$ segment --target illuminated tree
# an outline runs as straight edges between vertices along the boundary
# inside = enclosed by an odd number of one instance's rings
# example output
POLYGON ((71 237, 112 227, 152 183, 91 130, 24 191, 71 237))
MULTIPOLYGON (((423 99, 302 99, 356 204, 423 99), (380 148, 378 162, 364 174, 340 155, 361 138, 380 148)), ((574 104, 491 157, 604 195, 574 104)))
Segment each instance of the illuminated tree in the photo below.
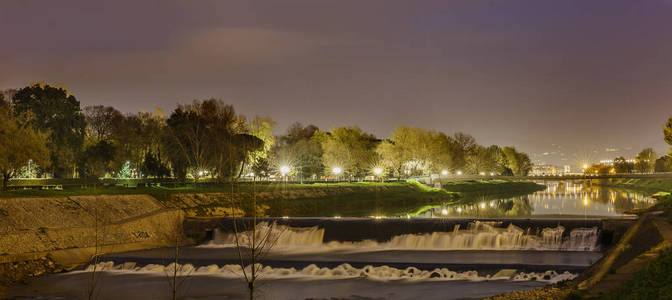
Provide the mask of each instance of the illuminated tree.
POLYGON ((0 174, 3 180, 2 185, 4 190, 7 186, 9 179, 15 176, 19 170, 31 160, 36 163, 44 167, 48 167, 50 162, 50 154, 45 142, 48 140, 48 135, 40 131, 32 124, 30 114, 22 114, 18 116, 14 115, 6 105, 0 105, 0 174))
POLYGON ((635 167, 634 163, 630 162, 628 162, 625 158, 621 156, 614 159, 614 172, 617 173, 632 173, 635 167))
POLYGON ((655 166, 655 162, 657 158, 656 152, 651 148, 645 148, 636 156, 636 160, 635 167, 639 173, 649 173, 654 171, 655 166))
POLYGON ((336 127, 329 133, 318 131, 314 137, 321 143, 323 152, 323 162, 327 169, 340 168, 346 176, 361 178, 368 174, 372 165, 377 159, 377 155, 374 150, 378 140, 372 135, 364 132, 358 127, 336 127))

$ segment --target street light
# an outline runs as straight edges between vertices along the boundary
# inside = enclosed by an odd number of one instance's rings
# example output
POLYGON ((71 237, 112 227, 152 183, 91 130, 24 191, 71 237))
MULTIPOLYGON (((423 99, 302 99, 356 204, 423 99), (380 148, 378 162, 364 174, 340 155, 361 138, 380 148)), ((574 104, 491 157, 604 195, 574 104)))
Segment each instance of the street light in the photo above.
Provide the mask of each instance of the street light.
POLYGON ((462 175, 462 171, 457 171, 457 175, 462 175))
POLYGON ((281 175, 284 176, 289 173, 290 169, 288 166, 282 166, 280 169, 281 175))
POLYGON ((448 174, 448 171, 446 170, 442 170, 441 173, 444 177, 445 176, 448 174))
POLYGON ((375 168, 374 170, 374 174, 376 175, 380 175, 382 173, 382 169, 380 168, 375 168))
POLYGON ((343 171, 342 170, 340 167, 334 167, 332 170, 332 172, 336 177, 335 181, 338 181, 339 174, 343 171))

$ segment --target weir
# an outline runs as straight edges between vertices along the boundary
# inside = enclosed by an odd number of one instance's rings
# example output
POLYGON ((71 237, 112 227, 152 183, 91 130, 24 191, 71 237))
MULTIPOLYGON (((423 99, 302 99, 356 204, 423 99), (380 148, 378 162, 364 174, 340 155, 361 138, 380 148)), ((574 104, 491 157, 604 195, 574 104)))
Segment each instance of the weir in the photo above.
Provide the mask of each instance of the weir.
MULTIPOLYGON (((359 248, 388 250, 393 249, 416 250, 532 250, 577 251, 599 251, 603 244, 608 244, 613 234, 602 229, 602 220, 598 219, 579 220, 575 219, 434 219, 337 219, 316 218, 304 219, 278 219, 268 218, 258 220, 257 233, 265 233, 272 229, 277 239, 277 247, 304 247, 332 249, 355 249, 359 248)), ((200 240, 208 246, 230 246, 235 244, 235 238, 232 219, 219 219, 210 221, 186 222, 185 231, 195 237, 200 236, 200 240)), ((244 244, 251 233, 251 219, 236 219, 239 232, 239 242, 244 244)))

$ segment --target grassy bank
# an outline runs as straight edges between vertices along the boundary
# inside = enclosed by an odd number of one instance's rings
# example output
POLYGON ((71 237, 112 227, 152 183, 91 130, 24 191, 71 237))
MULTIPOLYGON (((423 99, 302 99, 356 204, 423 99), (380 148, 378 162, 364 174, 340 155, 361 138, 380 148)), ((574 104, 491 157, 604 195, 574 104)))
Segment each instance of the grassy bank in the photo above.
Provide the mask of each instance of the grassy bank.
POLYGON ((652 262, 642 271, 636 275, 634 279, 628 282, 620 289, 609 294, 603 296, 597 299, 668 299, 672 298, 672 248, 662 252, 658 258, 652 262))
POLYGON ((668 192, 672 191, 672 178, 614 178, 610 179, 592 179, 591 183, 595 185, 600 185, 604 186, 617 187, 629 189, 644 191, 652 193, 663 192, 668 192))
POLYGON ((545 186, 530 181, 488 180, 474 180, 472 181, 460 181, 446 182, 442 183, 443 190, 444 189, 451 192, 455 192, 463 194, 524 194, 542 190, 545 189, 545 186))
POLYGON ((445 182, 442 189, 433 188, 416 182, 389 182, 385 183, 373 182, 295 184, 278 182, 225 184, 211 184, 187 185, 180 187, 142 187, 128 188, 115 186, 89 187, 66 187, 62 190, 45 190, 35 189, 0 191, 0 197, 53 197, 91 195, 145 194, 151 195, 165 205, 171 207, 184 207, 184 202, 179 195, 204 194, 219 194, 217 198, 206 201, 198 201, 204 196, 192 197, 196 204, 189 206, 199 215, 209 215, 219 207, 230 207, 231 197, 245 203, 243 209, 249 213, 253 208, 248 205, 256 194, 258 205, 266 206, 266 214, 273 216, 315 217, 334 216, 344 216, 361 217, 378 215, 383 216, 398 216, 416 211, 422 206, 460 201, 470 201, 474 196, 489 195, 513 196, 541 190, 543 186, 527 181, 483 180, 474 181, 445 182))

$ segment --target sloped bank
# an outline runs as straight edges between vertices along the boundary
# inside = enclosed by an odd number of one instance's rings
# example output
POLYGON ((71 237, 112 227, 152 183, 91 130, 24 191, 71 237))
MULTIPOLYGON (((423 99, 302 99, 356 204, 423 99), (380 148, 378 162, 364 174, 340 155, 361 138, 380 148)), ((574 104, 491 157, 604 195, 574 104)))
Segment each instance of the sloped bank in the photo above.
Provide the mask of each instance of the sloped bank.
POLYGON ((109 253, 168 246, 174 243, 175 238, 182 235, 181 227, 185 215, 179 209, 167 209, 149 195, 98 195, 91 196, 50 197, 46 198, 0 198, 0 278, 0 286, 5 286, 29 276, 70 269, 87 262, 96 254, 109 253))

